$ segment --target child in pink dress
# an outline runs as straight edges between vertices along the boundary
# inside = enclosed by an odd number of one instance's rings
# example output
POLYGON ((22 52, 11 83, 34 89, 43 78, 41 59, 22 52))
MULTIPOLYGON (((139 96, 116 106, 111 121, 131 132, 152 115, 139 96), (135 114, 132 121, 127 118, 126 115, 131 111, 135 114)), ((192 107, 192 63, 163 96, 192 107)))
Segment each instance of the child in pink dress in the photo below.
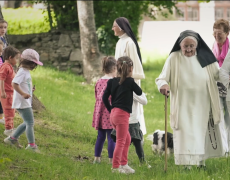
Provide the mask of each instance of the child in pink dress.
POLYGON ((111 138, 110 134, 113 128, 110 122, 110 114, 106 108, 102 100, 102 97, 107 86, 107 84, 108 80, 116 76, 117 71, 116 68, 116 60, 112 57, 105 57, 103 60, 103 68, 102 70, 105 74, 102 78, 98 80, 95 86, 95 97, 96 101, 94 110, 92 126, 93 127, 97 130, 98 130, 98 134, 97 139, 95 146, 95 158, 93 163, 100 163, 101 159, 101 154, 104 142, 105 142, 106 136, 107 134, 108 144, 108 150, 109 162, 112 163, 113 153, 115 146, 115 144, 111 138))

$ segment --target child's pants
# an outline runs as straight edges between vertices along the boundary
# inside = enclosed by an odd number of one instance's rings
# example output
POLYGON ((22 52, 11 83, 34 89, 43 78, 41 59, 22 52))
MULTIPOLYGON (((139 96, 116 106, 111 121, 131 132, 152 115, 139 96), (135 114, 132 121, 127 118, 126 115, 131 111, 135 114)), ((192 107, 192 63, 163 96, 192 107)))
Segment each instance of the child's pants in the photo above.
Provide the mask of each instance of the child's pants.
POLYGON ((132 142, 135 147, 136 153, 137 154, 140 161, 141 162, 145 161, 144 160, 144 154, 143 147, 141 141, 142 140, 136 139, 132 139, 132 142))
POLYGON ((21 118, 22 117, 24 122, 18 126, 14 133, 13 132, 12 137, 18 139, 21 134, 25 131, 26 131, 26 135, 27 137, 28 143, 35 143, 34 132, 34 120, 32 108, 27 108, 23 109, 17 109, 17 110, 20 114, 21 118))
POLYGON ((13 95, 13 93, 7 93, 6 91, 7 98, 3 99, 5 98, 1 98, 1 102, 4 113, 5 119, 5 129, 8 130, 13 129, 14 127, 14 120, 13 122, 15 114, 15 109, 12 109, 13 95))
POLYGON ((127 159, 128 157, 128 152, 131 140, 131 138, 128 130, 129 128, 129 121, 130 113, 127 112, 119 108, 113 108, 110 115, 110 119, 111 123, 116 131, 116 144, 113 156, 113 168, 119 168, 120 165, 126 165, 128 161, 127 159))
POLYGON ((98 133, 97 140, 95 146, 95 157, 100 157, 101 155, 102 149, 106 138, 106 134, 107 134, 108 144, 108 154, 109 158, 113 158, 113 154, 115 146, 115 144, 111 138, 110 134, 111 134, 112 129, 98 129, 98 133))

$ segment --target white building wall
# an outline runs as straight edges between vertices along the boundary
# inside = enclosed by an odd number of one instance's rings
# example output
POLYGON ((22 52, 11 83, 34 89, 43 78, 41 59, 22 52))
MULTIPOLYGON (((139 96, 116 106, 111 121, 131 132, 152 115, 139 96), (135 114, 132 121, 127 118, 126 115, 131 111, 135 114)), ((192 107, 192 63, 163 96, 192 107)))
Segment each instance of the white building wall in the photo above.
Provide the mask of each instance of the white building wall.
POLYGON ((3 7, 4 7, 4 5, 5 1, 0 1, 0 6, 3 7))
POLYGON ((208 2, 210 3, 199 3, 200 11, 200 21, 203 22, 212 21, 212 23, 215 19, 215 2, 213 1, 208 2))
POLYGON ((203 39, 211 49, 214 41, 214 38, 212 34, 213 32, 213 24, 215 21, 215 12, 214 5, 215 7, 214 1, 212 1, 208 3, 200 3, 200 21, 145 21, 143 27, 140 45, 143 53, 143 60, 146 60, 145 54, 152 55, 149 57, 155 59, 154 55, 158 54, 156 56, 169 54, 172 48, 180 33, 185 30, 192 30, 198 32, 203 39))

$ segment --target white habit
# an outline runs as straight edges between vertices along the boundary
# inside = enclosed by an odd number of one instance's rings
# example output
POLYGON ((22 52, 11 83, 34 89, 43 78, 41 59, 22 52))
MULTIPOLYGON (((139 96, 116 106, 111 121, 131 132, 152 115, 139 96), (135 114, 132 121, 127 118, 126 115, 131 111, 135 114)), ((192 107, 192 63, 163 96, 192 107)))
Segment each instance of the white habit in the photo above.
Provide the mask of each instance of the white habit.
MULTIPOLYGON (((219 77, 222 83, 226 86, 227 90, 226 103, 228 111, 229 116, 230 114, 230 83, 229 85, 230 79, 229 81, 230 73, 230 46, 228 52, 220 69, 219 77)), ((225 124, 228 142, 228 147, 230 150, 230 119, 228 115, 225 120, 225 124)), ((223 117, 224 119, 224 116, 223 117)))
MULTIPOLYGON (((130 57, 133 62, 133 73, 132 77, 134 78, 136 83, 141 87, 141 83, 140 80, 145 78, 143 68, 138 55, 136 46, 132 39, 131 39, 126 33, 119 37, 120 38, 116 45, 115 58, 116 59, 120 58, 118 57, 126 56, 130 57)), ((142 131, 143 135, 145 135, 147 133, 145 123, 143 109, 143 105, 137 102, 139 107, 138 109, 140 112, 139 120, 140 124, 140 128, 142 131)), ((133 119, 136 117, 132 117, 136 114, 131 113, 130 116, 131 119, 133 119)))
POLYGON ((217 63, 213 63, 203 68, 201 66, 196 56, 188 57, 184 56, 181 51, 172 52, 166 61, 161 74, 156 80, 156 82, 158 89, 165 84, 170 84, 170 124, 173 130, 175 164, 180 165, 199 165, 200 161, 204 160, 211 157, 218 157, 223 156, 226 150, 223 146, 219 125, 221 118, 219 96, 217 86, 215 81, 219 79, 219 71, 217 63), (207 123, 210 121, 209 115, 212 111, 214 124, 213 127, 207 123))

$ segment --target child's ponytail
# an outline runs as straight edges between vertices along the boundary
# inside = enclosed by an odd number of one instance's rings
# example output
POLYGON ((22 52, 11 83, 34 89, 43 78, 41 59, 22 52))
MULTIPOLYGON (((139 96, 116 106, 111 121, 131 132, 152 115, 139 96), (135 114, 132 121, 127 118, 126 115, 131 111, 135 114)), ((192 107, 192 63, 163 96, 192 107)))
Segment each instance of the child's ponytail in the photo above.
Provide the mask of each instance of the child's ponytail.
POLYGON ((127 56, 122 56, 124 57, 120 57, 117 62, 117 68, 118 76, 120 76, 120 80, 119 84, 122 84, 125 80, 131 71, 131 67, 133 66, 133 63, 131 59, 127 56))

